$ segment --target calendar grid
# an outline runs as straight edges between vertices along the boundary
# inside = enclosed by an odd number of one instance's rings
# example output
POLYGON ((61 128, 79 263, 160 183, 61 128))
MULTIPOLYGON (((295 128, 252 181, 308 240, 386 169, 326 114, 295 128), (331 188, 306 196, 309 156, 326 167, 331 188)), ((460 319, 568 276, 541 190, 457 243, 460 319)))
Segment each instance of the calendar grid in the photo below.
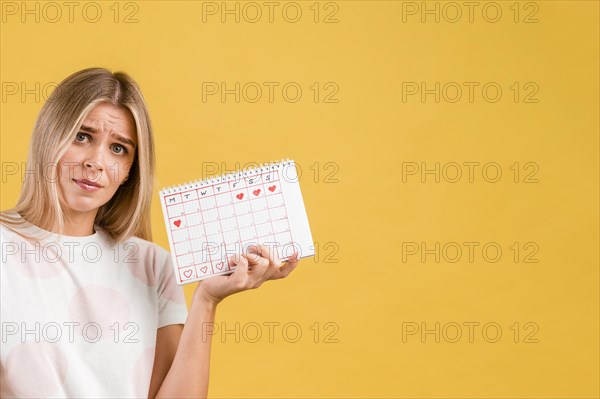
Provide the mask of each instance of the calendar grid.
POLYGON ((256 239, 258 245, 258 240, 259 236, 256 224, 255 214, 252 205, 252 200, 250 197, 250 200, 248 202, 250 208, 250 212, 252 216, 253 225, 256 236, 256 239))
MULTIPOLYGON (((275 226, 273 222, 273 219, 271 206, 269 206, 269 200, 267 197, 267 210, 269 214, 269 220, 272 228, 271 233, 273 243, 273 247, 276 252, 278 243, 276 239, 276 233, 275 226)), ((276 184, 280 184, 279 180, 280 180, 279 172, 278 174, 277 172, 277 178, 272 183, 279 182, 276 184)))
MULTIPOLYGON (((218 217, 221 235, 221 239, 222 243, 226 243, 225 237, 224 234, 224 229, 222 223, 222 218, 220 217, 219 210, 220 208, 217 201, 215 201, 218 217)), ((223 259, 222 253, 220 253, 219 262, 219 263, 223 262, 223 268, 226 264, 227 268, 229 268, 227 260, 225 255, 225 259, 223 259)), ((226 247, 224 248, 219 248, 219 252, 223 249, 226 253, 226 247)), ((231 203, 231 195, 229 192, 230 201, 231 203)), ((214 264, 213 266, 213 274, 214 272, 214 264)), ((216 195, 215 193, 215 197, 216 199, 216 195)))
MULTIPOLYGON (((208 235, 206 231, 206 227, 204 223, 202 223, 202 225, 204 233, 204 248, 202 248, 202 254, 203 258, 207 259, 208 263, 210 263, 211 271, 212 272, 214 272, 214 270, 212 262, 212 257, 209 252, 207 243, 208 235)), ((201 206, 200 205, 200 197, 198 197, 198 207, 199 205, 201 215, 203 215, 201 206)), ((195 264, 194 266, 196 269, 196 273, 198 267, 204 263, 203 261, 200 265, 195 264)), ((197 188, 196 193, 198 190, 197 188)), ((204 217, 203 220, 204 222, 204 217)))
MULTIPOLYGON (((185 222, 185 231, 187 236, 189 237, 189 232, 188 223, 187 216, 183 215, 181 217, 185 222)), ((179 273, 181 277, 181 275, 182 271, 180 266, 179 269, 179 273)), ((183 203, 183 196, 181 202, 183 203)), ((187 277, 185 274, 182 276, 187 277)), ((193 258, 193 253, 192 255, 192 260, 193 258)), ((186 271, 182 272, 185 273, 185 272, 186 271)))
MULTIPOLYGON (((239 229, 235 229, 237 233, 237 235, 239 239, 238 243, 241 249, 242 245, 242 240, 241 235, 239 229)), ((230 191, 229 193, 232 204, 233 204, 233 192, 231 184, 231 182, 228 182, 229 187, 230 191)), ((233 218, 235 218, 237 224, 237 212, 235 208, 235 206, 233 206, 233 218)))
MULTIPOLYGON (((169 241, 178 274, 179 283, 195 281, 217 274, 223 274, 234 269, 229 265, 228 258, 231 251, 238 251, 248 245, 268 245, 278 252, 280 259, 285 260, 284 249, 291 245, 296 248, 290 217, 288 200, 302 204, 302 198, 294 192, 284 195, 284 191, 299 181, 284 182, 279 168, 286 165, 293 165, 293 161, 287 164, 281 163, 275 166, 254 169, 235 175, 227 175, 204 182, 199 185, 179 186, 178 191, 173 192, 161 191, 165 220, 169 226, 169 241)), ((310 238, 310 232, 304 236, 310 238)))
MULTIPOLYGON (((248 181, 251 179, 246 179, 245 184, 246 182, 246 189, 248 193, 248 205, 250 209, 250 213, 252 216, 252 223, 256 236, 256 240, 258 245, 258 232, 256 228, 256 221, 254 217, 254 211, 252 206, 252 202, 253 200, 250 194, 252 188, 250 187, 248 181)), ((262 173, 256 177, 260 176, 260 180, 262 181, 263 177, 262 173)), ((237 221, 239 226, 239 218, 237 221)), ((251 236, 250 241, 253 240, 251 236)))
MULTIPOLYGON (((267 204, 266 210, 269 215, 269 222, 271 226, 271 234, 263 235, 265 236, 260 236, 257 228, 257 236, 259 241, 265 241, 260 238, 270 239, 272 240, 268 241, 273 243, 273 249, 276 250, 277 243, 275 239, 275 229, 272 218, 271 213, 271 208, 269 205, 269 200, 267 196, 265 196, 265 200, 267 204)), ((276 170, 274 180, 271 181, 271 183, 279 182, 279 174, 276 170)), ((263 189, 266 194, 265 186, 263 182, 263 189)), ((267 189, 268 191, 268 186, 267 189)))

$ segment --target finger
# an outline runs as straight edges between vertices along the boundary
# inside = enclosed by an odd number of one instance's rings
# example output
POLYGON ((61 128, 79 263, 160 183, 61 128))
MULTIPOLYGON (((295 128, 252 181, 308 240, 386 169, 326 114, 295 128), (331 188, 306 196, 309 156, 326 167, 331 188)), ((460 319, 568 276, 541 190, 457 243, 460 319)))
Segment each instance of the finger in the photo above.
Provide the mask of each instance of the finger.
POLYGON ((267 257, 269 256, 269 250, 265 246, 257 245, 252 245, 247 248, 247 256, 252 266, 252 275, 262 281, 269 279, 273 272, 277 270, 271 263, 267 257))
POLYGON ((286 261, 286 265, 289 264, 294 264, 298 262, 300 260, 298 251, 294 251, 288 258, 286 261))
POLYGON ((288 261, 289 262, 298 262, 300 260, 299 256, 299 252, 297 251, 295 251, 289 256, 288 261))
POLYGON ((248 260, 249 265, 248 270, 252 272, 253 275, 257 275, 262 276, 265 270, 269 267, 269 263, 268 259, 262 257, 254 254, 250 254, 246 255, 241 255, 248 260))
POLYGON ((291 255, 288 261, 280 268, 278 273, 274 274, 272 278, 270 279, 278 279, 287 277, 297 266, 299 264, 299 260, 297 252, 295 252, 295 253, 291 255))
POLYGON ((254 253, 250 253, 246 254, 242 254, 248 261, 250 266, 250 270, 254 270, 258 268, 262 268, 266 267, 270 264, 269 263, 268 259, 264 258, 261 256, 254 253))
POLYGON ((273 264, 277 268, 281 267, 282 263, 280 259, 276 250, 271 251, 267 246, 263 245, 252 245, 248 247, 248 251, 255 253, 269 260, 269 262, 273 264))
POLYGON ((273 275, 269 280, 273 280, 285 278, 295 270, 298 264, 297 262, 292 264, 287 264, 278 269, 278 272, 273 275))
MULTIPOLYGON (((283 263, 280 258, 277 250, 276 250, 274 246, 273 249, 269 254, 269 258, 274 265, 278 268, 280 268, 283 264, 283 263)), ((269 250, 269 248, 266 249, 269 250)))
POLYGON ((244 254, 244 256, 247 259, 250 264, 251 265, 255 265, 259 264, 260 260, 261 260, 261 256, 251 252, 244 254))
POLYGON ((248 260, 243 256, 240 254, 236 254, 232 256, 229 259, 228 263, 230 267, 235 266, 236 268, 235 273, 238 275, 244 276, 248 274, 249 266, 248 260))
POLYGON ((237 263, 236 271, 231 275, 239 285, 237 287, 238 291, 241 291, 257 287, 256 283, 257 279, 254 273, 249 273, 252 269, 252 265, 250 265, 245 255, 241 254, 237 254, 231 257, 232 261, 237 263))

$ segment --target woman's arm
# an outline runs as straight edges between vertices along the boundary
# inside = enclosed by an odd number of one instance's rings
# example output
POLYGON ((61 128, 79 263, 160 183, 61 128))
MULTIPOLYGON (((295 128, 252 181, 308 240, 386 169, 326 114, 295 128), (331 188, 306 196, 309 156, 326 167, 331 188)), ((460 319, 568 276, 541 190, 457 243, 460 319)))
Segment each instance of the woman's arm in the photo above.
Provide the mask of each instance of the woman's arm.
POLYGON ((228 296, 246 290, 258 288, 265 281, 285 278, 295 269, 299 261, 297 253, 292 254, 286 264, 282 264, 276 251, 271 252, 267 247, 260 245, 249 247, 250 253, 234 255, 231 259, 232 264, 236 266, 235 272, 227 276, 214 276, 201 282, 196 288, 194 293, 186 322, 171 366, 155 397, 160 398, 206 398, 208 392, 210 353, 216 308, 218 303, 228 296))
POLYGON ((184 324, 173 324, 171 325, 163 326, 157 330, 155 354, 149 389, 148 398, 155 398, 157 393, 167 374, 173 362, 180 340, 184 326, 184 324))
POLYGON ((210 354, 212 335, 211 333, 216 311, 216 303, 202 295, 201 290, 195 289, 187 320, 182 332, 177 350, 171 366, 155 397, 160 398, 207 398, 208 389, 210 354))

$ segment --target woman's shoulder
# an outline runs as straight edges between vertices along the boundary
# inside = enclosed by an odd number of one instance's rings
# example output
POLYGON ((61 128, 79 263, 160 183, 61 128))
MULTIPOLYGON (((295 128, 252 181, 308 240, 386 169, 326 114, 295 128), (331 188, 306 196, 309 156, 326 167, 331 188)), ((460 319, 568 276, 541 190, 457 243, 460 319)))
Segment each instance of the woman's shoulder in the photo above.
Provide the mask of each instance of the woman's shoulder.
POLYGON ((168 253, 167 249, 160 245, 156 243, 137 236, 133 236, 126 240, 122 243, 127 246, 127 244, 131 245, 133 244, 141 248, 146 248, 155 251, 166 253, 168 253))
POLYGON ((171 255, 169 251, 157 243, 135 236, 133 236, 128 239, 120 243, 121 247, 126 251, 132 254, 137 254, 138 258, 150 263, 156 263, 163 264, 167 263, 171 255))
POLYGON ((7 241, 9 238, 13 238, 17 233, 14 229, 10 227, 5 223, 0 220, 0 240, 3 242, 7 241))
POLYGON ((24 238, 23 235, 27 236, 28 234, 32 234, 32 229, 26 222, 18 213, 9 211, 0 211, 0 235, 2 242, 4 242, 10 239, 20 238, 24 238))
POLYGON ((121 243, 120 251, 118 251, 119 256, 123 262, 127 264, 130 271, 137 277, 143 281, 156 286, 163 286, 173 279, 174 282, 174 273, 171 253, 157 243, 135 236, 133 236, 121 243))

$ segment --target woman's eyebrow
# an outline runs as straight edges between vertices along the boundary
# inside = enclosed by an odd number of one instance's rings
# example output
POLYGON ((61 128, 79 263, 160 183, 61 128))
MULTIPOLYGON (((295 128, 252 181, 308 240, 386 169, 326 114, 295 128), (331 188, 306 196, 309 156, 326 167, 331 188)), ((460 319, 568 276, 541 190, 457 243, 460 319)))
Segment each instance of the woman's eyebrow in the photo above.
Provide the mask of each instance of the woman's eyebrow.
MULTIPOLYGON (((116 133, 112 133, 111 136, 116 138, 123 143, 126 144, 130 145, 132 148, 136 148, 136 144, 131 140, 123 136, 116 133)), ((97 129, 94 128, 89 126, 82 125, 80 129, 94 134, 97 133, 97 129)))
POLYGON ((89 126, 81 125, 80 130, 83 130, 92 133, 97 133, 97 130, 94 128, 89 126))

